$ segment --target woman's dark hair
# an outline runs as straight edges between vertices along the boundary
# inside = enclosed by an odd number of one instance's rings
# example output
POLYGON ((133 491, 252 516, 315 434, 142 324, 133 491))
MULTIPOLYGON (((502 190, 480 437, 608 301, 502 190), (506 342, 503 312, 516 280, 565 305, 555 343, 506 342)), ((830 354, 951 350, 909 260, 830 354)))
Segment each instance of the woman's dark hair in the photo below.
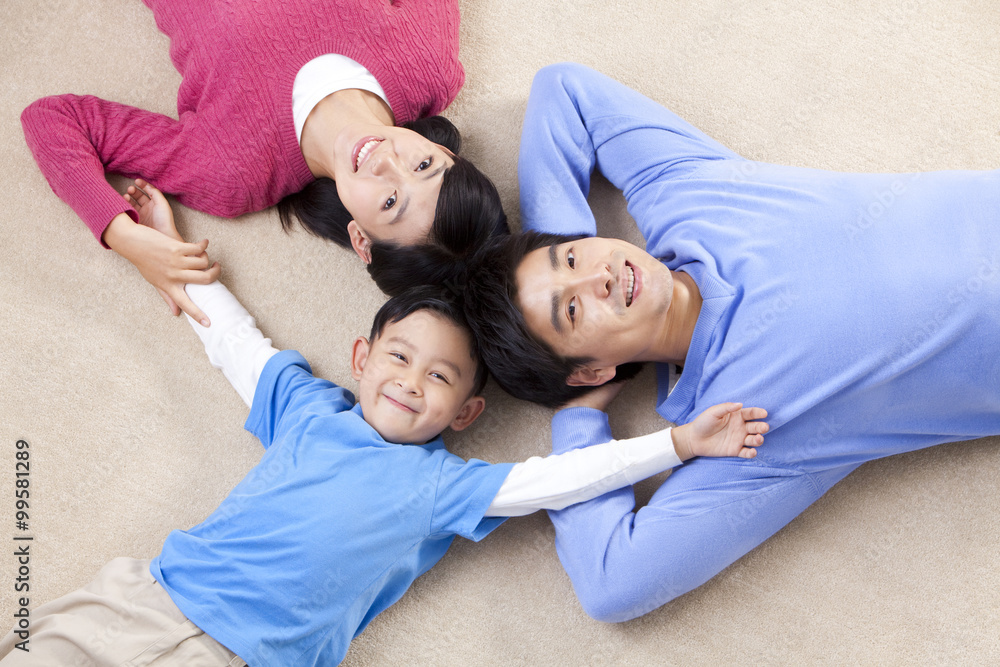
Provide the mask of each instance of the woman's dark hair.
MULTIPOLYGON (((547 345, 531 336, 522 314, 516 304, 517 292, 516 271, 527 253, 583 237, 526 232, 521 234, 493 240, 477 254, 467 273, 467 281, 464 287, 464 304, 466 316, 479 344, 482 356, 490 372, 502 388, 515 397, 550 407, 558 407, 597 388, 567 385, 567 380, 574 371, 592 360, 584 357, 560 357, 547 345)), ((618 365, 613 383, 633 378, 643 368, 640 362, 618 365)))
POLYGON ((428 310, 443 317, 468 333, 470 341, 470 354, 476 365, 472 395, 481 395, 488 378, 487 367, 483 360, 478 342, 469 325, 456 297, 443 288, 424 285, 413 288, 391 298, 381 307, 375 316, 369 338, 372 343, 380 336, 387 325, 397 322, 420 310, 428 310))
MULTIPOLYGON (((433 116, 401 125, 456 153, 455 164, 444 173, 435 215, 427 245, 437 244, 462 257, 484 239, 494 234, 507 232, 506 218, 496 189, 492 182, 469 162, 457 156, 461 143, 460 135, 456 127, 444 117, 433 116)), ((300 191, 284 197, 277 206, 282 227, 290 232, 296 218, 309 233, 331 240, 347 249, 351 247, 347 226, 353 218, 340 200, 335 182, 328 178, 318 178, 300 191)), ((372 263, 386 264, 386 253, 395 254, 401 247, 394 243, 374 242, 372 248, 372 263)))
POLYGON ((371 261, 366 269, 383 293, 391 296, 419 284, 443 285, 452 288, 453 293, 460 293, 467 260, 492 237, 508 235, 509 231, 499 195, 493 183, 468 161, 456 156, 454 164, 444 175, 429 237, 426 242, 412 246, 402 246, 394 242, 375 241, 370 244, 371 261))

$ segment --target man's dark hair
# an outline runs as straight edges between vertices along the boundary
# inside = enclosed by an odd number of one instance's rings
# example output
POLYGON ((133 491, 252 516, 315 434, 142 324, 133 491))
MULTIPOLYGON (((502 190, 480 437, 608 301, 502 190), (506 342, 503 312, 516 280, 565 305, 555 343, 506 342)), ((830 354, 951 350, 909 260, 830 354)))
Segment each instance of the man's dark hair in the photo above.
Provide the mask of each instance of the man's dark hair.
MULTIPOLYGON (((443 116, 433 116, 401 125, 440 145, 455 153, 455 164, 444 172, 429 239, 424 245, 442 249, 445 255, 462 257, 492 235, 507 233, 507 223, 498 192, 492 182, 470 162, 458 156, 461 140, 457 128, 443 116)), ((346 248, 352 247, 347 226, 353 218, 341 201, 334 180, 319 177, 300 191, 284 197, 277 206, 282 227, 290 232, 296 218, 309 233, 330 240, 346 248)), ((409 261, 397 255, 402 248, 396 244, 376 241, 371 246, 372 258, 369 271, 378 281, 379 267, 386 266, 387 284, 394 285, 405 280, 398 278, 392 268, 396 264, 406 265, 409 261)), ((432 281, 420 280, 416 285, 432 281)))
POLYGON ((420 310, 428 310, 445 318, 468 333, 470 342, 470 354, 475 363, 475 372, 472 395, 481 395, 488 378, 487 367, 482 358, 481 349, 457 299, 444 288, 425 285, 413 288, 389 299, 379 310, 375 316, 369 338, 372 343, 381 335, 387 325, 397 322, 420 310))
MULTIPOLYGON (((573 399, 592 391, 594 387, 570 386, 566 381, 574 371, 592 360, 588 358, 558 356, 547 344, 534 338, 529 332, 523 316, 516 304, 517 292, 515 273, 526 255, 535 250, 583 238, 535 232, 526 233, 495 239, 482 249, 468 273, 464 291, 465 310, 469 322, 479 342, 483 359, 499 385, 515 397, 550 407, 558 407, 573 399)), ((618 365, 614 381, 623 381, 634 377, 643 366, 640 362, 618 365)))

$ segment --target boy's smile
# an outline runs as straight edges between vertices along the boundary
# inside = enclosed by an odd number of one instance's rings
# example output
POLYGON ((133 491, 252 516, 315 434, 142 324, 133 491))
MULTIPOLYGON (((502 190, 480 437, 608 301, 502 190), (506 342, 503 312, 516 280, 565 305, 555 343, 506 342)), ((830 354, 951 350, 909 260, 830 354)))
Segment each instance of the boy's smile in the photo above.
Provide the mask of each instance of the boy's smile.
POLYGON ((481 397, 471 396, 476 376, 476 361, 472 358, 469 333, 444 317, 427 310, 419 310, 400 320, 386 325, 380 336, 371 342, 362 337, 355 340, 352 361, 352 375, 359 383, 359 400, 365 420, 388 442, 403 444, 423 444, 450 426, 456 431, 465 428, 479 415, 485 404, 481 397))

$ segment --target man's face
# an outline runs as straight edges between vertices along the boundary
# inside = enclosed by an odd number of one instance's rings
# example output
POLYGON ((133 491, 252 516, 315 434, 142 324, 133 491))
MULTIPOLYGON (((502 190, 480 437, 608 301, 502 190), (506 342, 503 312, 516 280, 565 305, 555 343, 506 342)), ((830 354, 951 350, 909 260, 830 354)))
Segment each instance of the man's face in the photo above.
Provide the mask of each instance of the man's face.
POLYGON ((471 355, 470 334, 445 318, 428 310, 419 310, 400 320, 385 326, 380 336, 370 342, 362 337, 355 341, 352 362, 352 375, 359 383, 359 400, 365 420, 388 442, 403 444, 423 444, 450 426, 455 430, 464 429, 479 415, 484 405, 482 397, 472 396, 477 364, 471 355))
POLYGON ((563 357, 581 357, 593 360, 588 367, 613 367, 627 362, 651 360, 646 354, 661 333, 672 297, 673 281, 670 271, 642 249, 621 240, 593 237, 539 249, 528 254, 516 270, 517 305, 524 317, 530 333, 563 357))

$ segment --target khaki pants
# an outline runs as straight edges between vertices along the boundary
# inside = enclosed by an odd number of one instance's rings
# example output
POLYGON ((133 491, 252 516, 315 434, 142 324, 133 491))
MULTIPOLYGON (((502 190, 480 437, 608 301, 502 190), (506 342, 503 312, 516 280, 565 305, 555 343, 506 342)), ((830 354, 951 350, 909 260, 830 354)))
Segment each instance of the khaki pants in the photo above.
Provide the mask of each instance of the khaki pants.
POLYGON ((41 606, 30 614, 28 653, 14 647, 24 639, 10 632, 0 642, 0 662, 4 666, 88 667, 95 666, 137 667, 141 665, 199 667, 243 667, 246 663, 187 619, 149 572, 149 560, 117 558, 104 567, 95 580, 83 588, 41 606))

